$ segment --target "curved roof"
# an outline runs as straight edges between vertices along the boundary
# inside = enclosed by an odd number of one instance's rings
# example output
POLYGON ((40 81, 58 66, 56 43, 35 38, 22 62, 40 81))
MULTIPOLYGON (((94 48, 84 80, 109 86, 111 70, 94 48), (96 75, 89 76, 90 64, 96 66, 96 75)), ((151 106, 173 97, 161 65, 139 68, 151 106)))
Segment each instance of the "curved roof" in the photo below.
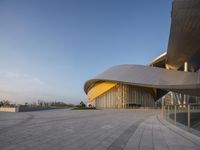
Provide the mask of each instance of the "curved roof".
POLYGON ((165 68, 166 58, 167 52, 165 52, 163 53, 150 62, 148 65, 156 67, 165 68))
POLYGON ((195 71, 199 69, 200 65, 200 34, 200 0, 174 0, 173 3, 172 13, 171 18, 171 26, 169 40, 167 54, 166 63, 170 68, 175 69, 181 69, 183 66, 184 62, 189 62, 191 70, 191 71, 195 71))
POLYGON ((150 66, 134 65, 125 65, 115 66, 98 75, 92 79, 87 81, 84 86, 84 89, 86 93, 98 82, 109 81, 120 82, 137 86, 153 88, 157 90, 157 95, 161 95, 165 94, 164 90, 177 92, 190 95, 200 96, 200 74, 192 71, 197 71, 200 67, 200 16, 200 0, 174 0, 173 5, 171 17, 171 26, 168 46, 167 53, 163 54, 150 63, 150 66), (177 71, 175 70, 183 70, 184 62, 188 62, 189 66, 189 72, 177 71), (162 69, 166 67, 173 70, 162 69))
POLYGON ((183 93, 191 95, 200 96, 200 75, 199 73, 191 72, 187 72, 171 70, 167 70, 162 68, 148 66, 138 65, 118 65, 120 66, 115 66, 109 69, 89 80, 85 83, 84 87, 85 93, 88 93, 89 91, 96 83, 104 81, 119 82, 123 83, 142 87, 146 87, 160 89, 168 91, 171 91, 183 93))

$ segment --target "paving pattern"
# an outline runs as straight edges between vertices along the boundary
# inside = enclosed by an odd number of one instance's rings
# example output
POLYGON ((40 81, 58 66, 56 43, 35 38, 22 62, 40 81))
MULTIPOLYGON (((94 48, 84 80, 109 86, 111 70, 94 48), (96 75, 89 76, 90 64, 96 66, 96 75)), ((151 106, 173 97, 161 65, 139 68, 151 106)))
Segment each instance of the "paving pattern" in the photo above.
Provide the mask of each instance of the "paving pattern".
POLYGON ((161 111, 157 110, 79 110, 71 110, 64 109, 60 110, 54 110, 30 112, 12 113, 0 113, 0 150, 189 150, 200 150, 200 138, 174 126, 162 119, 161 115, 161 111))

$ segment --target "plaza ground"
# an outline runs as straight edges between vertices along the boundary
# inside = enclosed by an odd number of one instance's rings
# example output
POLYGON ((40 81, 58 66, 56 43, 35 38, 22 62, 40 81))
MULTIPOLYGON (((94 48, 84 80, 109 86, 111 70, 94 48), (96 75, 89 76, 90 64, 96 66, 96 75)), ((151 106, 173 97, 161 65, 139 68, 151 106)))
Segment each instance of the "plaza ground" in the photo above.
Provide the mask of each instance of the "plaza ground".
POLYGON ((3 150, 77 150, 123 150, 178 150, 200 150, 200 138, 174 126, 162 119, 161 110, 146 110, 142 109, 130 110, 78 110, 61 109, 59 110, 54 110, 30 112, 10 113, 0 113, 0 149, 3 150))

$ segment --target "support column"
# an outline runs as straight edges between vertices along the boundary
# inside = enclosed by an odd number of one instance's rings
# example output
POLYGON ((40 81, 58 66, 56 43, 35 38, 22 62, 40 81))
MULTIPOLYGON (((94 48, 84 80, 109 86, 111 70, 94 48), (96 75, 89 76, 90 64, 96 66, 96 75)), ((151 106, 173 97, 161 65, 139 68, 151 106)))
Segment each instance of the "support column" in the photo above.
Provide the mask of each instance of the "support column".
POLYGON ((174 123, 176 126, 176 119, 177 107, 178 106, 174 105, 174 123))
MULTIPOLYGON (((186 106, 187 102, 187 95, 184 95, 183 106, 184 108, 186 106)), ((188 62, 185 62, 184 65, 184 72, 188 72, 188 62)))
POLYGON ((165 112, 164 107, 164 95, 161 100, 161 103, 162 113, 164 117, 164 110, 165 112))
POLYGON ((188 111, 187 109, 188 117, 187 116, 188 124, 188 129, 190 129, 190 116, 191 118, 190 113, 190 105, 188 105, 188 111))
POLYGON ((184 65, 184 72, 188 72, 188 62, 185 62, 184 65))
POLYGON ((174 93, 172 92, 170 92, 171 96, 171 105, 174 105, 174 93))

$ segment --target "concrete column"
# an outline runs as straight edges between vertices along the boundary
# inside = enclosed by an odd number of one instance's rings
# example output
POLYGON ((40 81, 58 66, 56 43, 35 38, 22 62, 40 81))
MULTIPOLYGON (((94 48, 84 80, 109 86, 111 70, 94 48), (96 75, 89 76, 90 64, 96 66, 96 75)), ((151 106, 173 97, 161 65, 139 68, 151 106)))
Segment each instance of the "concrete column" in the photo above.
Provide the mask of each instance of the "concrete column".
POLYGON ((188 72, 188 62, 185 62, 184 65, 184 72, 188 72))
POLYGON ((190 129, 190 105, 188 105, 188 111, 187 109, 188 116, 188 120, 187 118, 188 122, 188 129, 190 129))
POLYGON ((173 92, 170 92, 171 96, 171 105, 175 104, 174 103, 174 96, 173 92))
POLYGON ((166 112, 167 116, 167 120, 169 116, 169 111, 170 109, 168 104, 167 110, 167 114, 166 112))
MULTIPOLYGON (((184 72, 188 72, 188 62, 185 62, 184 65, 184 72)), ((187 102, 187 95, 184 95, 183 107, 185 107, 187 102)))
POLYGON ((164 117, 164 108, 165 110, 164 105, 164 95, 161 100, 162 113, 164 117))
POLYGON ((174 123, 176 126, 176 115, 177 107, 178 106, 174 105, 174 123))
POLYGON ((181 94, 177 94, 176 92, 178 105, 181 105, 181 100, 180 99, 182 98, 181 94))
POLYGON ((162 108, 164 106, 164 102, 165 96, 163 96, 161 102, 162 108))

